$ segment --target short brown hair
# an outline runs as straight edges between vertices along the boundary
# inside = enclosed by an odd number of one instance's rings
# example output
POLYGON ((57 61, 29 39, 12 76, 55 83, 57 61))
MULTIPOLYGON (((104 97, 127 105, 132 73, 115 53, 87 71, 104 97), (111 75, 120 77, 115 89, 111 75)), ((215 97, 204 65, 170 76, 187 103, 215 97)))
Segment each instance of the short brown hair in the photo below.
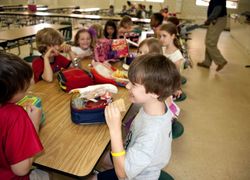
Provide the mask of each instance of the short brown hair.
POLYGON ((153 93, 159 96, 158 99, 159 101, 163 101, 177 90, 180 88, 180 75, 174 63, 163 55, 154 53, 152 54, 147 54, 140 56, 139 56, 134 60, 132 62, 129 69, 128 76, 128 77, 132 84, 136 83, 144 85, 147 94, 148 93, 153 93))
POLYGON ((25 90, 25 88, 29 87, 31 79, 33 75, 32 69, 30 65, 28 64, 23 60, 17 56, 13 54, 10 53, 0 52, 0 65, 1 63, 0 70, 0 103, 1 105, 6 103, 18 92, 22 90, 25 90))
POLYGON ((155 38, 148 38, 144 40, 139 44, 138 50, 144 45, 146 45, 148 47, 149 51, 149 53, 157 53, 162 54, 162 47, 160 42, 159 39, 155 38))
POLYGON ((61 33, 58 31, 52 28, 45 28, 37 32, 36 37, 36 45, 39 52, 43 54, 44 53, 46 52, 47 46, 60 45, 64 42, 64 39, 61 33))
POLYGON ((126 15, 124 16, 123 17, 120 22, 119 27, 124 27, 125 28, 124 24, 125 26, 125 24, 129 24, 131 27, 133 24, 131 17, 130 17, 126 15))
POLYGON ((163 15, 160 13, 154 13, 151 17, 150 24, 151 28, 155 28, 161 25, 164 19, 163 15))

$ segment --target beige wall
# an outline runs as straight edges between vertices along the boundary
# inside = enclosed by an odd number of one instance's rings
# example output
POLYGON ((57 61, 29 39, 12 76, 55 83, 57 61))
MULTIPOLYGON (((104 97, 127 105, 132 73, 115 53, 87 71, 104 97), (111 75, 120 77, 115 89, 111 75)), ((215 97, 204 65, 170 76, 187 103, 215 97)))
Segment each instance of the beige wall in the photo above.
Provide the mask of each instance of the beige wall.
MULTIPOLYGON (((74 5, 81 6, 81 8, 98 7, 103 8, 107 8, 109 5, 110 0, 36 0, 36 4, 40 4, 47 5, 50 7, 65 6, 70 6, 74 5)), ((28 0, 1 0, 0 3, 1 4, 27 4, 28 0)))
MULTIPOLYGON (((144 3, 148 9, 148 5, 152 4, 153 6, 154 11, 158 11, 161 7, 168 5, 169 7, 170 12, 175 12, 176 10, 176 2, 178 1, 182 1, 181 12, 180 16, 187 18, 196 19, 205 19, 206 17, 206 13, 207 7, 197 6, 195 4, 195 0, 165 0, 165 3, 161 4, 162 3, 144 3)), ((126 0, 36 0, 37 4, 45 4, 49 6, 49 7, 64 6, 78 5, 82 8, 98 7, 103 8, 108 8, 109 4, 114 4, 115 8, 116 11, 120 11, 122 5, 126 4, 126 0)), ((229 13, 234 13, 248 11, 250 10, 250 0, 240 0, 239 7, 237 10, 228 10, 229 13)), ((28 0, 0 0, 0 4, 27 4, 28 0)))

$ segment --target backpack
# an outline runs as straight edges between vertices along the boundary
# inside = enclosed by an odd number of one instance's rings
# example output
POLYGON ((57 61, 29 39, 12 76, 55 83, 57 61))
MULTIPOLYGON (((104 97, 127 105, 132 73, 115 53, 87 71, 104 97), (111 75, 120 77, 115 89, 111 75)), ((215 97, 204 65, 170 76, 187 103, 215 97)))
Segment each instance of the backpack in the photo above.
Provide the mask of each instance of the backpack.
POLYGON ((62 90, 68 92, 72 89, 85 87, 94 84, 92 76, 92 74, 84 70, 77 68, 71 68, 67 69, 63 69, 59 71, 57 76, 59 84, 62 90))

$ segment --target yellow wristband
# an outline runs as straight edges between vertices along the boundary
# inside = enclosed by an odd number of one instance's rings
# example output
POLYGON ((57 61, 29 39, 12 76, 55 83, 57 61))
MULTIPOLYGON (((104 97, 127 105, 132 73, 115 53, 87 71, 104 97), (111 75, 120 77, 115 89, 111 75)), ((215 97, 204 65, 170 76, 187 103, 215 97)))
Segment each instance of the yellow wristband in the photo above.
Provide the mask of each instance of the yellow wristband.
POLYGON ((117 153, 110 152, 112 153, 110 154, 114 157, 117 157, 122 156, 126 154, 125 150, 122 151, 117 153))

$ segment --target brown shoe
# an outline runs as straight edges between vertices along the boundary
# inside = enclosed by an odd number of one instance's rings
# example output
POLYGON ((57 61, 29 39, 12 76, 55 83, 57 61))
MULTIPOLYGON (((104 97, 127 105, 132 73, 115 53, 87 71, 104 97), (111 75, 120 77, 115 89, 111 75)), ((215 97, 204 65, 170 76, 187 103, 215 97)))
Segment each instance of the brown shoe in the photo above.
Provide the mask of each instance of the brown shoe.
POLYGON ((197 66, 209 69, 210 67, 209 66, 204 64, 205 63, 199 62, 198 61, 197 66))
POLYGON ((224 66, 229 62, 226 61, 222 64, 217 66, 216 70, 217 72, 224 68, 224 66))

